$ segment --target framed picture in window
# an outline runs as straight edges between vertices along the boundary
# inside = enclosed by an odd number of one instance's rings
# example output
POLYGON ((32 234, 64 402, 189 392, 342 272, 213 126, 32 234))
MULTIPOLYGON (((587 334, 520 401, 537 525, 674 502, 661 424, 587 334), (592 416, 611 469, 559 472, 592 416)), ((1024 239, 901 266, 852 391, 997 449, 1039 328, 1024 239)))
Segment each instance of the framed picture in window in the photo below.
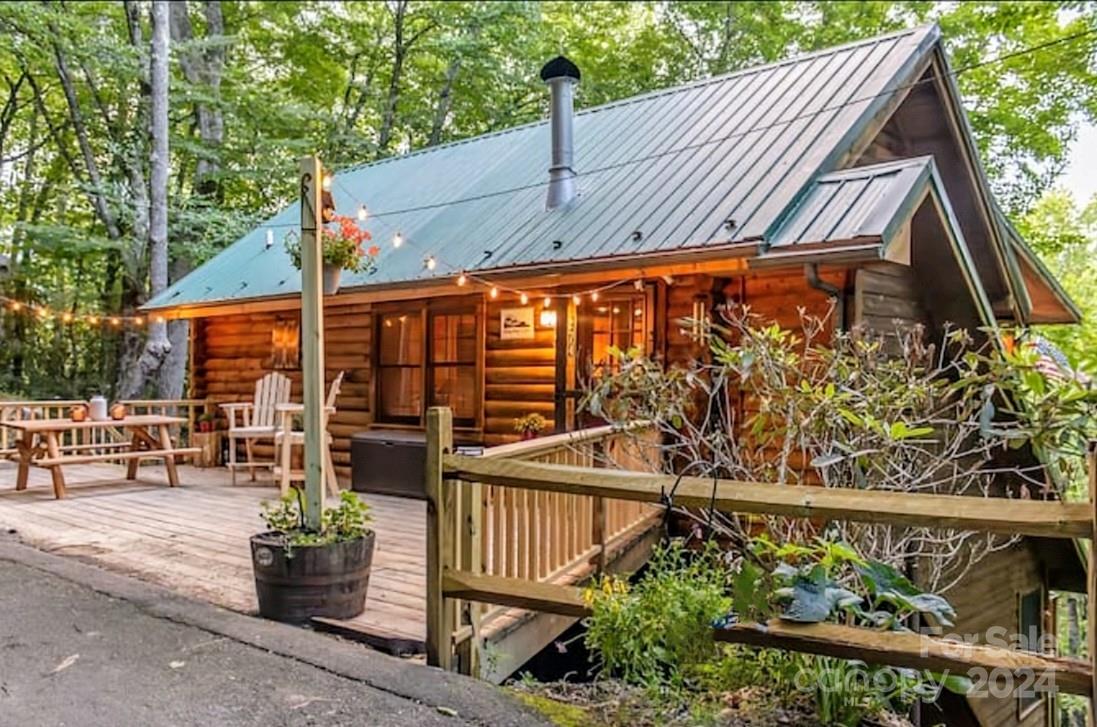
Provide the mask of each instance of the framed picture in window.
POLYGON ((531 339, 535 338, 534 319, 534 307, 524 307, 520 308, 505 308, 500 311, 500 339, 505 340, 516 340, 531 339))

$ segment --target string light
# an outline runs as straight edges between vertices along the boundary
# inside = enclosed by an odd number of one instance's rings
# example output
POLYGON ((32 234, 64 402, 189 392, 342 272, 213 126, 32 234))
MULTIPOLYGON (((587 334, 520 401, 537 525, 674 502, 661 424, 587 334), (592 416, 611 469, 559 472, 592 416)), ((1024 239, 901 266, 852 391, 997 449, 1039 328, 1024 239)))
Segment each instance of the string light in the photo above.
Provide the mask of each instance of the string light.
MULTIPOLYGON (((504 291, 517 295, 524 305, 529 301, 529 294, 516 289, 497 285, 457 267, 437 257, 427 249, 420 249, 424 254, 424 269, 434 271, 440 262, 456 274, 455 282, 458 287, 465 287, 471 281, 480 283, 489 288, 489 294, 492 299, 498 298, 500 292, 504 291)), ((404 234, 382 219, 386 214, 370 214, 367 205, 359 199, 335 178, 332 178, 332 185, 338 185, 357 207, 358 219, 364 221, 368 219, 393 230, 392 245, 398 249, 408 242, 417 247, 414 240, 409 240, 404 234)), ((631 282, 641 291, 643 286, 642 280, 631 277, 609 283, 605 283, 589 290, 576 292, 573 297, 578 305, 582 297, 589 295, 596 302, 601 292, 631 282)), ((545 295, 545 306, 551 306, 553 296, 545 295)))
POLYGON ((17 312, 21 310, 22 308, 22 304, 17 301, 13 301, 11 304, 11 308, 12 310, 17 312))
POLYGON ((143 318, 141 317, 138 317, 134 318, 134 324, 139 326, 143 324, 144 322, 143 318))
POLYGON ((98 324, 99 320, 98 316, 92 315, 87 317, 87 321, 90 325, 94 325, 98 324))
POLYGON ((117 317, 112 317, 110 320, 111 325, 117 327, 119 326, 121 322, 119 318, 117 317))
POLYGON ((61 317, 62 322, 66 323, 70 323, 73 319, 72 314, 68 312, 64 312, 61 317))
POLYGON ((166 319, 162 316, 158 315, 155 315, 153 319, 155 323, 160 324, 164 323, 166 319))
POLYGON ((329 173, 324 173, 322 180, 322 187, 324 191, 330 191, 333 183, 333 176, 329 173))
POLYGON ((49 310, 44 307, 40 307, 35 311, 39 317, 44 319, 49 317, 49 310))
POLYGON ((577 306, 581 305, 581 299, 580 295, 576 294, 572 296, 572 299, 574 304, 577 306))

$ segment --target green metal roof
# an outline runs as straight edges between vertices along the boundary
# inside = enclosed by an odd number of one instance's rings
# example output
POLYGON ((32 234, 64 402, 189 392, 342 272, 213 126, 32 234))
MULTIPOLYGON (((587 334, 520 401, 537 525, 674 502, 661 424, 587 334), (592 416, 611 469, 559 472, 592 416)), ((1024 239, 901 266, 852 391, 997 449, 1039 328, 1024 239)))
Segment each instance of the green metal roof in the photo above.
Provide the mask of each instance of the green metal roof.
MULTIPOLYGON (((907 84, 940 37, 936 27, 928 25, 581 111, 575 117, 575 161, 580 197, 566 208, 545 211, 550 144, 547 120, 340 171, 332 191, 338 213, 354 215, 360 200, 371 210, 368 228, 382 249, 374 274, 344 276, 343 288, 414 282, 450 276, 461 270, 489 273, 559 263, 681 251, 765 239, 819 174, 829 172, 899 87, 907 84), (396 250, 388 242, 398 229, 408 242, 396 250), (439 260, 433 272, 422 264, 428 254, 439 260)), ((148 303, 146 309, 233 302, 300 292, 300 277, 283 249, 283 238, 300 217, 294 202, 148 303), (273 230, 274 244, 267 247, 268 230, 273 230)))
POLYGON ((925 182, 934 169, 932 157, 924 156, 847 169, 823 175, 815 180, 770 242, 770 252, 789 246, 856 240, 868 238, 888 242, 913 211, 913 206, 925 190, 925 182))

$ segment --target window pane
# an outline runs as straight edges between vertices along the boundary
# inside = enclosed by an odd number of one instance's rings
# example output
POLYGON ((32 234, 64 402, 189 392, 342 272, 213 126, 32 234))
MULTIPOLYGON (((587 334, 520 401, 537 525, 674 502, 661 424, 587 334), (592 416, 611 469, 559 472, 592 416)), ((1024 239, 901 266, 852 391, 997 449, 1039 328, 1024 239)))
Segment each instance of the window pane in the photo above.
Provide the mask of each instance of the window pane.
POLYGON ((421 390, 421 369, 417 367, 385 368, 380 370, 379 413, 382 419, 405 417, 418 418, 422 409, 421 390))
POLYGON ((458 419, 473 419, 475 415, 476 393, 475 366, 435 366, 433 370, 433 389, 431 393, 431 406, 449 406, 453 411, 454 417, 458 419))
POLYGON ((386 314, 382 316, 380 328, 380 362, 381 366, 392 365, 419 365, 422 360, 422 318, 416 313, 386 314))
POLYGON ((471 363, 476 361, 476 318, 474 313, 454 313, 452 314, 435 314, 432 318, 432 361, 439 363, 459 362, 464 363, 471 363))

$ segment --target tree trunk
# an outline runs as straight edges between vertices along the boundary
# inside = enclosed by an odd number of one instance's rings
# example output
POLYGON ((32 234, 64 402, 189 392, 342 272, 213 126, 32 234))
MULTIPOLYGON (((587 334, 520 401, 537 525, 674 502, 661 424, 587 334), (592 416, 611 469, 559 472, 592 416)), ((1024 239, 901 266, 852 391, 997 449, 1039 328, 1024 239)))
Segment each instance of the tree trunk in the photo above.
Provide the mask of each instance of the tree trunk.
POLYGON ((433 146, 440 143, 446 122, 452 106, 452 99, 453 87, 460 69, 461 59, 458 57, 453 59, 447 69, 444 83, 437 102, 431 130, 427 146, 433 146))
POLYGON ((395 120, 397 105, 399 100, 403 69, 407 48, 404 41, 405 22, 408 5, 408 0, 398 0, 393 11, 393 29, 394 33, 393 50, 393 64, 388 91, 382 115, 382 119, 378 137, 378 151, 381 155, 386 151, 391 141, 395 120))
MULTIPOLYGON (((168 284, 167 202, 169 164, 168 128, 169 55, 169 3, 165 0, 153 0, 151 11, 150 86, 151 102, 150 107, 151 129, 149 191, 149 218, 148 241, 150 294, 154 296, 166 289, 168 284)), ((148 323, 148 334, 143 351, 136 365, 123 372, 123 383, 120 393, 123 398, 131 398, 139 395, 148 380, 158 372, 171 347, 166 322, 153 320, 148 323)))

